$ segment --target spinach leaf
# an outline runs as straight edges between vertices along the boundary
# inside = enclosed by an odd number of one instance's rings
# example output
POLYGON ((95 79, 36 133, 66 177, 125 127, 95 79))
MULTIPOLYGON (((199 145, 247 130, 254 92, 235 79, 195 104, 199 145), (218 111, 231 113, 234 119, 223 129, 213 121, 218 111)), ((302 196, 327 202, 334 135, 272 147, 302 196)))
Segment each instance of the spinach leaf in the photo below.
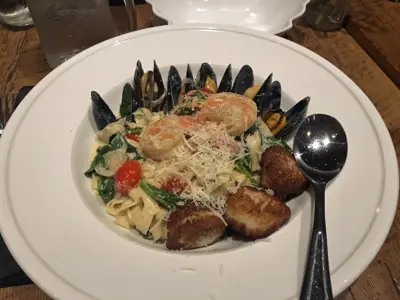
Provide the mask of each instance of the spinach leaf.
POLYGON ((125 145, 127 145, 127 143, 123 137, 120 133, 117 133, 115 137, 111 140, 110 145, 112 149, 112 150, 116 150, 123 147, 125 145))
POLYGON ((107 177, 99 176, 98 181, 98 192, 100 196, 104 202, 106 204, 114 198, 115 194, 115 181, 113 177, 107 177))
POLYGON ((197 111, 197 110, 191 107, 186 106, 179 108, 175 113, 175 115, 182 116, 194 115, 197 111))
POLYGON ((254 134, 258 129, 258 125, 256 121, 245 133, 245 136, 254 134))
POLYGON ((140 135, 142 131, 142 128, 140 127, 134 127, 136 128, 131 128, 126 130, 122 132, 122 135, 125 136, 126 134, 130 134, 132 133, 138 135, 140 135))
POLYGON ((89 178, 91 178, 93 173, 95 172, 95 168, 98 166, 103 167, 105 167, 105 160, 102 154, 98 153, 97 153, 90 165, 89 169, 84 173, 85 176, 89 178))
POLYGON ((126 83, 123 88, 122 99, 120 107, 120 114, 121 118, 123 118, 131 115, 132 114, 133 100, 133 90, 130 84, 128 83, 126 83))
POLYGON ((190 97, 194 97, 192 98, 196 97, 200 99, 201 100, 206 100, 206 98, 199 90, 195 90, 197 91, 190 96, 190 97))
POLYGON ((96 150, 98 154, 103 155, 113 150, 111 146, 107 144, 107 145, 102 146, 98 147, 98 149, 96 150))
POLYGON ((245 156, 239 159, 235 162, 235 170, 240 173, 241 173, 247 177, 253 185, 258 186, 258 182, 254 179, 252 174, 251 165, 252 163, 249 149, 246 146, 245 152, 245 156))
POLYGON ((276 138, 277 137, 269 137, 263 136, 261 133, 262 144, 261 149, 261 153, 262 153, 268 148, 272 146, 276 146, 283 147, 284 149, 290 153, 292 153, 293 152, 289 145, 284 141, 276 138))
POLYGON ((119 133, 117 133, 117 134, 113 140, 111 141, 110 145, 112 149, 112 150, 116 150, 125 146, 127 147, 127 153, 136 153, 137 155, 137 150, 132 145, 127 142, 123 136, 119 133))
POLYGON ((175 209, 178 206, 183 206, 187 200, 177 195, 169 193, 163 190, 157 188, 147 182, 142 180, 140 183, 140 186, 147 195, 151 198, 156 201, 169 210, 175 209))

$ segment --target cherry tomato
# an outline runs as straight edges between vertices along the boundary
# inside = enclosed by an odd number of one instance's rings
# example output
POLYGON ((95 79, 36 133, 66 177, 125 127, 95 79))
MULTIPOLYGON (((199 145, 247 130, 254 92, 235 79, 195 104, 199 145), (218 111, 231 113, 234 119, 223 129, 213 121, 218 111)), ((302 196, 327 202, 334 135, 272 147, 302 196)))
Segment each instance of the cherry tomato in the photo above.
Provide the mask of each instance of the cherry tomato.
POLYGON ((136 160, 128 160, 116 171, 115 176, 115 184, 117 191, 123 195, 127 195, 131 189, 135 188, 139 184, 141 176, 142 170, 140 163, 136 160))
POLYGON ((172 193, 180 195, 184 190, 186 187, 188 185, 177 178, 175 177, 171 177, 173 178, 169 178, 166 182, 165 181, 161 187, 162 190, 172 193))
POLYGON ((129 133, 125 135, 126 138, 132 140, 137 141, 135 142, 139 142, 140 139, 138 135, 137 137, 137 135, 132 133, 129 133))

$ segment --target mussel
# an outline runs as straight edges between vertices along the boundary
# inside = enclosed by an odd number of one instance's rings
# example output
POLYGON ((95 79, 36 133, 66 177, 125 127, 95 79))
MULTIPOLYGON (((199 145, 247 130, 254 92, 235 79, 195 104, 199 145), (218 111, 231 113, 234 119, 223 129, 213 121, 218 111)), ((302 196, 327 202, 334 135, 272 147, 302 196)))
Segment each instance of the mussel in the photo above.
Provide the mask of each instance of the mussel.
POLYGON ((169 70, 167 84, 167 89, 166 100, 164 104, 163 110, 165 114, 166 114, 172 110, 179 103, 181 96, 180 98, 182 91, 182 83, 181 78, 177 69, 173 66, 171 66, 169 70))
POLYGON ((222 78, 217 90, 217 93, 226 92, 230 92, 232 87, 232 71, 231 64, 229 64, 222 78))
POLYGON ((218 92, 217 91, 217 79, 215 74, 211 66, 207 63, 203 63, 200 68, 196 77, 196 85, 198 89, 200 89, 204 88, 214 93, 218 92))
POLYGON ((183 95, 189 92, 189 91, 194 90, 196 89, 196 85, 190 65, 188 63, 187 67, 186 76, 182 82, 182 93, 183 95))
POLYGON ((234 93, 242 95, 246 92, 246 90, 254 85, 254 77, 252 68, 248 65, 244 65, 240 70, 235 79, 232 89, 232 93, 234 93))
POLYGON ((137 61, 137 67, 135 72, 134 81, 135 100, 139 103, 139 107, 143 107, 147 108, 151 110, 159 110, 163 103, 165 96, 165 89, 162 77, 159 68, 154 60, 154 66, 152 71, 144 72, 140 61, 137 61))
MULTIPOLYGON (((201 89, 212 93, 229 92, 244 95, 254 100, 258 109, 258 114, 277 138, 286 139, 294 132, 305 117, 310 100, 309 96, 304 98, 286 112, 281 109, 281 101, 282 91, 280 82, 272 80, 272 72, 263 83, 254 85, 254 77, 252 68, 248 65, 242 66, 234 80, 232 76, 232 66, 228 65, 218 86, 217 76, 209 63, 202 63, 194 81, 192 69, 188 63, 185 75, 182 79, 175 65, 170 67, 165 88, 160 70, 154 60, 153 70, 144 72, 141 62, 137 61, 132 87, 130 83, 124 84, 119 114, 128 121, 134 121, 134 112, 141 107, 145 107, 153 111, 162 111, 166 114, 170 113, 176 106, 183 103, 185 95, 192 90, 201 89)), ((115 122, 117 118, 97 92, 91 92, 93 113, 97 128, 101 130, 110 123, 115 122)))
POLYGON ((280 139, 288 139, 295 130, 300 126, 301 122, 305 119, 308 106, 311 98, 307 96, 296 104, 289 110, 287 112, 280 114, 282 115, 281 120, 285 125, 280 128, 282 128, 275 136, 280 139))
POLYGON ((92 110, 97 129, 100 130, 104 129, 107 125, 116 121, 116 118, 114 114, 102 98, 97 92, 93 91, 91 92, 92 106, 92 110))
POLYGON ((256 102, 259 113, 261 110, 261 99, 263 99, 268 92, 272 81, 273 74, 271 73, 262 85, 255 85, 246 90, 245 95, 246 96, 253 99, 256 102))

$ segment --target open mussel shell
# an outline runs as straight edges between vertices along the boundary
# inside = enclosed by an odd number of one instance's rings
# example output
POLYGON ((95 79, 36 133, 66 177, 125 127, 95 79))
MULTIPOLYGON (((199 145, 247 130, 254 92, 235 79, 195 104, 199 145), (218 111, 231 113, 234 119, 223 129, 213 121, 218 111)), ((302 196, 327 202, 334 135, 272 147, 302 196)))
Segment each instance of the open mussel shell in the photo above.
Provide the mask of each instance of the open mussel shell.
POLYGON ((144 107, 152 111, 159 111, 162 107, 165 101, 166 89, 165 89, 162 76, 156 61, 154 63, 153 70, 148 71, 144 73, 142 65, 140 61, 138 61, 134 77, 134 84, 133 88, 135 100, 139 107, 144 107))
POLYGON ((132 122, 134 121, 134 117, 133 113, 137 110, 139 106, 135 98, 135 93, 132 87, 129 83, 126 83, 123 88, 122 96, 122 100, 120 106, 120 110, 119 110, 121 118, 125 117, 127 122, 132 122))
POLYGON ((189 91, 194 90, 196 89, 196 85, 190 65, 188 63, 187 67, 186 76, 182 81, 181 86, 182 84, 182 92, 184 95, 188 93, 189 91))
POLYGON ((206 88, 215 93, 217 90, 217 79, 215 74, 211 66, 207 63, 203 63, 200 68, 196 77, 196 84, 199 89, 202 88, 206 88))
POLYGON ((272 82, 272 80, 273 74, 271 73, 261 86, 254 98, 255 103, 256 103, 258 110, 261 111, 261 105, 262 99, 264 99, 272 82))
POLYGON ((150 101, 151 104, 150 107, 152 111, 158 111, 162 110, 162 108, 165 102, 166 93, 166 89, 165 89, 162 76, 160 71, 157 65, 155 59, 154 61, 153 74, 152 91, 150 101))
POLYGON ((133 83, 133 88, 135 92, 135 99, 139 106, 139 107, 143 107, 143 101, 141 83, 142 80, 141 80, 144 74, 143 68, 141 63, 138 59, 136 66, 133 83))
POLYGON ((244 95, 244 94, 248 88, 252 87, 254 83, 254 77, 252 68, 248 65, 244 65, 240 70, 235 79, 234 84, 233 82, 232 92, 237 94, 244 95))
POLYGON ((165 89, 161 73, 157 65, 155 59, 154 61, 153 73, 154 75, 154 83, 156 88, 154 89, 155 93, 154 95, 155 97, 156 98, 152 100, 156 100, 160 98, 164 95, 165 91, 165 89))
POLYGON ((231 64, 229 64, 222 78, 217 90, 217 93, 226 92, 230 92, 232 87, 232 71, 231 64))
POLYGON ((116 117, 115 116, 109 107, 97 92, 93 91, 91 92, 92 106, 92 111, 95 123, 98 130, 103 130, 107 125, 116 121, 116 117))
POLYGON ((285 113, 286 121, 285 120, 286 123, 284 127, 276 134, 276 137, 280 139, 288 139, 297 129, 300 125, 303 120, 305 119, 308 107, 310 101, 310 97, 306 97, 300 101, 296 104, 289 110, 285 113))
POLYGON ((186 78, 194 80, 193 74, 191 69, 190 64, 187 65, 186 78))
POLYGON ((142 95, 143 103, 144 107, 150 110, 152 110, 152 102, 154 98, 154 78, 153 71, 149 71, 145 73, 145 74, 142 78, 141 83, 142 95))
MULTIPOLYGON (((281 96, 282 94, 281 85, 279 81, 274 81, 268 86, 263 96, 259 101, 259 109, 258 114, 263 117, 266 113, 271 112, 275 112, 279 110, 280 110, 281 102, 281 96)), ((267 84, 268 79, 263 83, 267 84)))
POLYGON ((181 92, 181 87, 182 83, 181 78, 177 69, 173 66, 171 66, 169 70, 167 84, 167 89, 166 100, 164 104, 163 110, 166 114, 172 110, 178 103, 181 92))

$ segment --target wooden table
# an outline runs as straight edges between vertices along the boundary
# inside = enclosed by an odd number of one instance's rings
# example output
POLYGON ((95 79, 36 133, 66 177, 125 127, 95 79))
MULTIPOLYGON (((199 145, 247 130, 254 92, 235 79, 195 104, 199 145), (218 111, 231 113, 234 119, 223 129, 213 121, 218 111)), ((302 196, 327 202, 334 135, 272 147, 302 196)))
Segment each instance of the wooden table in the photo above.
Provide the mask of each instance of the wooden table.
MULTIPOLYGON (((338 67, 345 73, 366 93, 382 116, 388 128, 396 147, 397 156, 400 162, 400 92, 398 88, 345 29, 340 31, 327 34, 312 30, 300 20, 285 36, 289 39, 308 48, 317 53, 338 67)), ((22 86, 35 84, 50 72, 35 28, 19 31, 10 31, 0 27, 0 91, 0 97, 3 99, 12 92, 18 91, 22 86)), ((381 250, 370 266, 352 286, 346 290, 336 299, 345 300, 400 300, 400 210, 398 209, 393 226, 381 250)), ((0 300, 30 300, 49 299, 40 289, 33 285, 29 286, 0 289, 0 300)), ((151 7, 147 5, 138 6, 138 22, 139 28, 149 27, 152 23, 151 7)))

